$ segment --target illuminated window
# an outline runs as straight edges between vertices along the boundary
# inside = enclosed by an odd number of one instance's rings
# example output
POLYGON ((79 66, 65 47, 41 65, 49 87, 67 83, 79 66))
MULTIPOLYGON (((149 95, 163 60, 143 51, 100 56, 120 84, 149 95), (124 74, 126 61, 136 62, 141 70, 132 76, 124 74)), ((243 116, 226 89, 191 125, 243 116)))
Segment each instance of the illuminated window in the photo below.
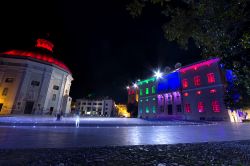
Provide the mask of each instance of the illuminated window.
POLYGON ((185 104, 185 110, 188 114, 189 112, 190 114, 191 110, 190 104, 185 104))
POLYGON ((140 90, 140 96, 144 95, 143 94, 143 90, 141 88, 140 90))
POLYGON ((196 95, 199 95, 203 92, 200 91, 195 92, 198 94, 196 95))
POLYGON ((149 113, 149 108, 150 107, 146 106, 146 113, 149 113))
POLYGON ((155 113, 156 113, 156 107, 154 106, 152 106, 152 112, 155 113))
POLYGON ((197 108, 198 106, 198 112, 204 112, 204 103, 202 102, 198 102, 197 108))
POLYGON ((142 108, 140 108, 140 113, 142 113, 142 108))
POLYGON ((216 93, 216 89, 212 89, 211 88, 210 93, 216 93))
POLYGON ((155 101, 155 98, 151 99, 154 101, 155 101))
POLYGON ((201 82, 201 80, 200 76, 195 76, 194 79, 194 85, 196 86, 200 86, 201 82))
POLYGON ((208 73, 207 75, 208 83, 215 83, 215 78, 214 73, 208 73))
POLYGON ((2 96, 7 96, 8 92, 8 88, 4 88, 2 92, 2 96))
POLYGON ((186 92, 184 94, 184 96, 188 97, 186 96, 190 95, 186 92))
POLYGON ((149 94, 149 88, 146 88, 145 93, 146 95, 149 94))
POLYGON ((182 82, 183 88, 187 88, 188 87, 188 83, 187 79, 183 79, 182 82))
POLYGON ((146 99, 146 102, 148 102, 148 99, 146 99))
POLYGON ((215 101, 212 101, 212 110, 215 112, 220 112, 220 106, 218 101, 217 100, 213 100, 215 101))
POLYGON ((155 94, 155 86, 153 86, 152 89, 152 94, 155 94))

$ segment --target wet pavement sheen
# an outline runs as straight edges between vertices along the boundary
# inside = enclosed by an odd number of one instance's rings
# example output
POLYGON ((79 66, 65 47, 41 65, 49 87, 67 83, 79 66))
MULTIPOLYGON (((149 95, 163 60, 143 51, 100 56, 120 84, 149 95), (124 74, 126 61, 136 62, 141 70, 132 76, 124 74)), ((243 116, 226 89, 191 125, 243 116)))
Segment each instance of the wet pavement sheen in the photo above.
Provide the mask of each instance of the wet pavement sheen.
POLYGON ((137 145, 160 144, 192 143, 197 142, 225 141, 242 140, 250 139, 250 124, 234 123, 219 123, 215 124, 195 125, 155 126, 138 126, 120 127, 116 126, 110 127, 82 127, 78 128, 72 127, 65 127, 25 126, 0 126, 0 149, 11 148, 56 148, 77 147, 100 146, 110 146, 117 145, 121 146, 126 145, 137 145))

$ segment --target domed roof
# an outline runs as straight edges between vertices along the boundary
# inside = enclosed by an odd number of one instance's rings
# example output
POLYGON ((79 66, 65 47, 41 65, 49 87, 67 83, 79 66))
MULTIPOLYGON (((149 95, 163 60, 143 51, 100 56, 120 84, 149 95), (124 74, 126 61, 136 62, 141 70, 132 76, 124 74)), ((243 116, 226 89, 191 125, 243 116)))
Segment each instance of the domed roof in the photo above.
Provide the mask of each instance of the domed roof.
POLYGON ((5 51, 7 52, 2 53, 2 55, 6 55, 11 56, 17 58, 26 58, 48 64, 54 65, 62 69, 67 71, 67 72, 71 73, 71 72, 67 66, 62 62, 52 57, 52 53, 54 45, 50 42, 44 39, 37 39, 36 48, 33 49, 29 51, 15 50, 5 51))

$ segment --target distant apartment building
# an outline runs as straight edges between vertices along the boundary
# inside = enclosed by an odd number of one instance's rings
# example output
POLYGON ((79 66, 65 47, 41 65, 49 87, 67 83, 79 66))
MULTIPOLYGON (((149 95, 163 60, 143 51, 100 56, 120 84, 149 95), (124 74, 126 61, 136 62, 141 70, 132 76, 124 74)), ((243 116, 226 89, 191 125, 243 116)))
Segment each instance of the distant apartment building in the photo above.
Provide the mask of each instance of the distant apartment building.
POLYGON ((115 105, 114 101, 110 99, 95 99, 97 100, 89 99, 77 99, 76 102, 76 110, 79 111, 80 115, 91 116, 104 116, 109 117, 116 116, 115 105))

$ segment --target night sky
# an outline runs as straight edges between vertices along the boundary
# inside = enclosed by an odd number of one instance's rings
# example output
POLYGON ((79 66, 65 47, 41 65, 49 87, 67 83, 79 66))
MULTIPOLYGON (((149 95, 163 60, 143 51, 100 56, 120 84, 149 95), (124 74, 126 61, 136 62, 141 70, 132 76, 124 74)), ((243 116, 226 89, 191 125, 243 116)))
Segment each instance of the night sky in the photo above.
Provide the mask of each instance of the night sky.
POLYGON ((55 45, 54 51, 56 58, 60 59, 71 69, 74 79, 72 86, 70 95, 75 99, 84 97, 90 94, 100 97, 103 96, 111 96, 115 101, 125 103, 127 98, 125 87, 133 81, 149 77, 153 74, 152 70, 159 67, 163 70, 165 66, 173 67, 178 61, 184 65, 201 59, 199 50, 195 48, 191 42, 189 51, 181 50, 176 43, 167 41, 164 37, 161 27, 167 20, 156 7, 148 7, 141 18, 133 19, 126 10, 127 1, 123 0, 97 0, 93 1, 75 0, 54 1, 50 0, 36 1, 15 1, 9 0, 6 2, 0 2, 1 9, 0 14, 1 27, 0 32, 0 52, 10 49, 28 49, 33 47, 37 38, 46 36, 47 32, 50 34, 49 38, 55 45))

